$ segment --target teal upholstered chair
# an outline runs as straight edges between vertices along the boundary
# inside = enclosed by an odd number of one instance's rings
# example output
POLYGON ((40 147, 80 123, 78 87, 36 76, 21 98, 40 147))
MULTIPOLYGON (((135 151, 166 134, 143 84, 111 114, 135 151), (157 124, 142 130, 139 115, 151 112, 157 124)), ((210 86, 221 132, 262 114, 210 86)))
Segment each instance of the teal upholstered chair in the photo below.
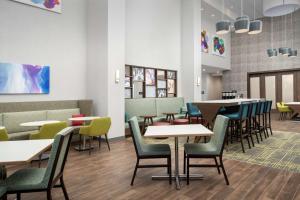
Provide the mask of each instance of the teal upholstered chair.
POLYGON ((136 174, 138 168, 147 168, 162 167, 166 167, 168 171, 169 175, 169 183, 171 184, 172 179, 171 170, 171 153, 170 146, 167 144, 145 144, 142 137, 139 126, 138 121, 136 117, 132 117, 129 121, 130 128, 136 153, 137 159, 137 160, 136 164, 131 183, 131 185, 133 185, 136 174), (167 164, 153 165, 140 165, 139 163, 140 159, 163 159, 161 158, 166 158, 167 160, 167 164))
POLYGON ((51 195, 51 191, 53 187, 61 187, 64 193, 65 199, 69 199, 64 183, 63 177, 63 173, 73 133, 74 128, 68 127, 59 132, 55 137, 47 167, 48 168, 27 168, 19 170, 14 173, 10 176, 2 183, 6 186, 7 190, 7 194, 17 194, 17 200, 21 200, 21 193, 25 193, 47 191, 47 199, 50 200, 52 199, 51 195), (55 185, 58 180, 60 180, 60 185, 55 185))
POLYGON ((6 200, 7 199, 6 194, 6 187, 2 186, 0 186, 0 199, 2 200, 6 200))
POLYGON ((184 145, 184 173, 187 172, 187 184, 189 184, 189 168, 192 167, 215 167, 218 169, 218 173, 220 174, 220 170, 219 168, 221 167, 227 185, 229 185, 229 183, 225 170, 222 159, 226 133, 229 119, 228 118, 224 116, 218 115, 215 122, 214 128, 213 130, 214 134, 211 138, 210 142, 206 143, 188 143, 184 145), (193 158, 213 158, 215 161, 215 165, 201 164, 190 164, 190 159, 192 159, 193 158), (220 164, 218 163, 217 158, 219 156, 220 164))

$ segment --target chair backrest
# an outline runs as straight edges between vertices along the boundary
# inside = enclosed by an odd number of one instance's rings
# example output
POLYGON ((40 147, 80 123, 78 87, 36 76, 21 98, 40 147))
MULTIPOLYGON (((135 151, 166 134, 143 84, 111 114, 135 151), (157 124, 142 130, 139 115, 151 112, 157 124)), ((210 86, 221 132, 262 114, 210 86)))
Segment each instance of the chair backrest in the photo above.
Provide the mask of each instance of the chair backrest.
POLYGON ((9 139, 7 131, 5 128, 1 128, 3 129, 0 129, 0 141, 8 141, 9 139))
POLYGON ((135 150, 138 157, 140 155, 142 151, 142 147, 144 143, 140 130, 139 124, 137 118, 138 117, 133 117, 129 120, 129 124, 133 140, 135 148, 135 150))
POLYGON ((111 118, 109 117, 101 117, 103 118, 99 118, 92 120, 89 126, 89 136, 98 136, 103 135, 108 133, 111 126, 111 118))
POLYGON ((210 143, 214 144, 217 148, 217 150, 220 156, 223 153, 225 138, 228 125, 229 120, 230 119, 226 117, 221 115, 218 115, 215 121, 214 127, 213 130, 214 134, 211 138, 210 143))
POLYGON ((274 103, 270 100, 269 102, 268 100, 268 105, 267 112, 270 113, 272 109, 272 103, 274 103))
POLYGON ((265 105, 265 103, 267 102, 263 101, 261 102, 260 103, 260 108, 259 113, 262 114, 264 113, 266 103, 265 105))
POLYGON ((249 114, 250 103, 242 103, 240 106, 240 115, 241 119, 247 119, 249 114))
POLYGON ((251 113, 251 117, 255 117, 257 112, 258 104, 259 103, 256 102, 252 103, 251 113))
POLYGON ((193 105, 193 103, 188 103, 186 104, 187 106, 187 110, 188 114, 192 114, 193 112, 193 114, 198 113, 200 114, 201 113, 197 106, 193 105))
POLYGON ((57 133, 58 133, 62 130, 67 127, 67 122, 60 122, 56 123, 46 124, 41 127, 39 135, 39 139, 53 139, 57 133))
POLYGON ((47 187, 50 187, 52 183, 57 181, 61 176, 63 173, 64 168, 68 154, 70 145, 72 139, 74 128, 72 127, 68 127, 62 130, 55 136, 50 155, 48 163, 45 174, 43 179, 42 184, 47 187))

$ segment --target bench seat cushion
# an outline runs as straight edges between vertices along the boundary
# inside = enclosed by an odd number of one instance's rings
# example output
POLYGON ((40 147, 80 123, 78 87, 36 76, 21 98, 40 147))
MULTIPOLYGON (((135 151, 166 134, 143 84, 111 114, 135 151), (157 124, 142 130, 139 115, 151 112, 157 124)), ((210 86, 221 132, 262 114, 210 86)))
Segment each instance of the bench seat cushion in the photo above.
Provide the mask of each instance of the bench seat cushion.
POLYGON ((64 121, 68 122, 69 125, 71 125, 71 123, 68 119, 72 117, 72 115, 80 114, 80 109, 78 108, 74 109, 69 109, 53 110, 48 110, 47 113, 47 120, 53 120, 64 121))

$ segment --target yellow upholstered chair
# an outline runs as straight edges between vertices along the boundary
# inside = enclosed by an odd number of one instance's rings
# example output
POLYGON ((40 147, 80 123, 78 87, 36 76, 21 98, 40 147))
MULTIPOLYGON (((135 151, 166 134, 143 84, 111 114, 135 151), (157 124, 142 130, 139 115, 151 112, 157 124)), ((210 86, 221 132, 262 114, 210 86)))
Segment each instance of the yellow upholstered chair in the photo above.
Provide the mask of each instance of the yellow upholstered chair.
POLYGON ((280 115, 279 120, 287 119, 286 118, 287 113, 290 113, 291 115, 292 111, 292 110, 282 102, 278 102, 276 105, 277 107, 278 112, 279 110, 280 115))
POLYGON ((8 141, 9 139, 7 132, 8 131, 4 128, 0 128, 0 141, 8 141))
POLYGON ((93 137, 98 137, 99 145, 99 149, 101 145, 101 136, 104 135, 105 137, 108 148, 110 151, 110 148, 107 136, 108 133, 111 125, 111 118, 109 117, 102 117, 104 118, 100 118, 92 120, 90 124, 86 126, 82 126, 79 131, 79 132, 81 138, 81 135, 89 137, 89 145, 90 147, 89 154, 91 154, 91 141, 93 137))
POLYGON ((46 124, 41 127, 39 132, 38 133, 34 133, 30 135, 30 139, 53 139, 56 135, 58 133, 62 130, 67 127, 67 123, 65 122, 60 122, 56 123, 46 124))

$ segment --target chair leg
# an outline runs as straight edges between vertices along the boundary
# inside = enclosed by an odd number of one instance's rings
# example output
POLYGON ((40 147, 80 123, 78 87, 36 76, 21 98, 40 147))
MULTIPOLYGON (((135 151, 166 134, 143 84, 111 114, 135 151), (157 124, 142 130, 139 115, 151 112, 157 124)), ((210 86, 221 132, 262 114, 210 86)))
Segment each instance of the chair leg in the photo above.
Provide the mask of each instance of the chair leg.
POLYGON ((169 183, 171 186, 172 182, 172 172, 171 161, 171 157, 168 158, 168 162, 169 176, 169 183))
POLYGON ((69 200, 69 197, 64 183, 63 176, 60 178, 61 185, 65 199, 65 200, 69 200))
POLYGON ((215 162, 218 172, 219 175, 221 173, 219 167, 216 157, 214 157, 215 162))
POLYGON ((184 161, 183 170, 183 174, 187 173, 186 172, 186 154, 184 150, 184 161))
POLYGON ((243 153, 245 153, 245 151, 243 141, 243 135, 242 131, 243 133, 242 127, 242 123, 240 120, 240 131, 239 129, 240 135, 240 140, 242 148, 243 153))
POLYGON ((110 147, 107 135, 106 133, 105 136, 106 142, 109 150, 110 152, 110 147))
POLYGON ((99 149, 101 148, 101 136, 98 137, 99 149))
POLYGON ((220 156, 220 162, 223 174, 227 185, 229 185, 229 181, 226 173, 222 159, 222 156, 220 156))
POLYGON ((7 200, 7 195, 5 194, 2 198, 3 200, 7 200))
POLYGON ((19 200, 21 200, 21 193, 17 193, 16 195, 16 199, 19 200))
POLYGON ((136 164, 133 175, 131 182, 131 186, 133 186, 134 181, 136 174, 139 163, 139 159, 138 158, 136 164))
POLYGON ((47 200, 52 200, 52 198, 51 189, 47 190, 47 200))
POLYGON ((186 176, 187 181, 187 185, 189 185, 189 179, 190 177, 189 174, 190 176, 189 171, 189 167, 190 169, 189 162, 189 158, 187 155, 187 178, 186 176))
POLYGON ((189 137, 188 135, 186 143, 189 143, 189 137))

